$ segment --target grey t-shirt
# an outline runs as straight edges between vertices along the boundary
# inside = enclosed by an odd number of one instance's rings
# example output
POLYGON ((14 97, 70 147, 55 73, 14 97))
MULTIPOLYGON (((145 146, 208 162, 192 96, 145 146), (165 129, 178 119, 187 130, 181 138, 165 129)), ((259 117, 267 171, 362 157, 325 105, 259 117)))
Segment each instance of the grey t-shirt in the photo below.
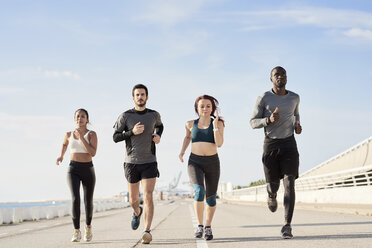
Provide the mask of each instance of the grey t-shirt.
POLYGON ((258 97, 252 114, 250 121, 252 128, 260 128, 264 127, 265 135, 272 139, 283 139, 291 136, 294 132, 294 128, 296 121, 300 121, 299 110, 299 104, 300 100, 299 95, 293 92, 287 90, 287 94, 282 96, 276 95, 272 90, 266 92, 258 97), (266 124, 266 120, 274 111, 277 106, 280 117, 278 121, 274 123, 266 124))
POLYGON ((155 148, 155 144, 152 139, 153 139, 154 130, 158 135, 161 135, 163 130, 163 125, 161 121, 160 114, 155 111, 150 109, 146 109, 143 111, 136 111, 135 109, 131 109, 121 114, 118 118, 114 126, 115 133, 114 134, 114 141, 117 142, 124 140, 126 141, 126 153, 125 162, 127 163, 142 164, 147 163, 156 162, 155 148), (144 125, 144 132, 138 135, 134 135, 132 131, 136 123, 139 122, 144 125))

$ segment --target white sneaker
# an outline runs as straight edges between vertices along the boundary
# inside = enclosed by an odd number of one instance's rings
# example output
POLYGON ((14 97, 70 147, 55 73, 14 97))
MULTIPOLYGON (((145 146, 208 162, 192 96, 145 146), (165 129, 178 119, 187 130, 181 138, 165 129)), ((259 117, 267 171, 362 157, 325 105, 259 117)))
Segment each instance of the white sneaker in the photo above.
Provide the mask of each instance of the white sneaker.
POLYGON ((152 234, 151 236, 150 232, 145 232, 147 231, 143 232, 142 239, 142 244, 149 244, 152 240, 152 234))
POLYGON ((90 227, 86 226, 85 229, 84 239, 87 243, 88 242, 92 240, 92 235, 93 237, 92 233, 92 229, 90 225, 90 227))
POLYGON ((73 235, 71 241, 72 242, 80 242, 81 238, 81 234, 80 230, 76 229, 74 229, 73 235))

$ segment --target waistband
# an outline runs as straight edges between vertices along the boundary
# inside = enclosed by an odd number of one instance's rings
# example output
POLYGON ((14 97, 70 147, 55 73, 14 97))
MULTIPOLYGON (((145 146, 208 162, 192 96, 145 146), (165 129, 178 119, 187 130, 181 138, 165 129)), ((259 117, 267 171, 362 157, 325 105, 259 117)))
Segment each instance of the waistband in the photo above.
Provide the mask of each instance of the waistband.
POLYGON ((69 165, 73 167, 93 167, 93 165, 92 161, 86 162, 80 162, 71 160, 69 165))
POLYGON ((264 143, 264 152, 267 152, 279 149, 283 150, 290 149, 297 149, 297 144, 294 135, 292 135, 288 137, 283 139, 274 139, 270 138, 267 136, 265 136, 264 143))
POLYGON ((189 159, 191 161, 196 163, 205 164, 210 164, 215 162, 219 162, 219 158, 217 153, 213 155, 207 156, 202 156, 191 153, 189 159))

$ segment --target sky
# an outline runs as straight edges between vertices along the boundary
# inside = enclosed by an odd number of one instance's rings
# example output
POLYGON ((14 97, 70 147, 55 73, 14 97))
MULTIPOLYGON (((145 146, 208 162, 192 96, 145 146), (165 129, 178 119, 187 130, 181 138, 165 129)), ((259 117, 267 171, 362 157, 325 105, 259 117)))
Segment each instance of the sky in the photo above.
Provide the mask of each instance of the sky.
MULTIPOLYGON (((205 94, 213 95, 220 102, 220 114, 225 120, 225 142, 218 150, 221 162, 221 182, 231 182, 235 185, 245 185, 264 178, 261 160, 264 135, 263 129, 251 129, 249 121, 257 96, 271 89, 270 70, 279 65, 286 69, 288 78, 287 89, 300 95, 300 114, 303 133, 296 136, 300 157, 300 174, 370 137, 372 122, 371 106, 372 50, 372 4, 370 0, 304 1, 189 0, 115 1, 36 1, 1 1, 0 22, 0 202, 69 199, 70 195, 66 180, 66 173, 69 162, 68 151, 61 166, 56 166, 65 133, 74 129, 74 111, 79 108, 86 108, 90 114, 91 129, 96 131, 98 138, 98 153, 93 159, 97 178, 95 198, 110 197, 127 189, 123 168, 125 144, 112 142, 113 125, 121 113, 134 107, 131 91, 134 84, 143 83, 150 89, 147 107, 160 113, 165 129, 160 143, 157 147, 157 157, 160 171, 159 186, 165 186, 181 172, 180 186, 187 187, 187 164, 180 162, 178 158, 185 132, 185 122, 197 118, 193 106, 196 97, 205 94)), ((190 146, 185 155, 186 161, 190 150, 190 146)))

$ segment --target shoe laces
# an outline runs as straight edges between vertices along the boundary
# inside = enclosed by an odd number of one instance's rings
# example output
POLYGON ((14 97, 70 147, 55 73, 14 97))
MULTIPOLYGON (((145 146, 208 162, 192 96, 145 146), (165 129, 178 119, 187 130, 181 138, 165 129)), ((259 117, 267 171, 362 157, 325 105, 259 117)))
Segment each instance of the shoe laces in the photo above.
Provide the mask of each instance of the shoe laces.
POLYGON ((205 234, 208 235, 212 235, 212 230, 209 226, 208 228, 205 228, 205 234))
POLYGON ((197 233, 201 232, 202 234, 203 232, 203 226, 198 226, 196 232, 197 233))
POLYGON ((291 234, 291 228, 292 230, 291 226, 287 225, 286 225, 282 227, 282 231, 283 233, 287 233, 291 234))
POLYGON ((80 240, 81 238, 81 234, 80 230, 76 230, 76 228, 73 233, 73 240, 80 240))

